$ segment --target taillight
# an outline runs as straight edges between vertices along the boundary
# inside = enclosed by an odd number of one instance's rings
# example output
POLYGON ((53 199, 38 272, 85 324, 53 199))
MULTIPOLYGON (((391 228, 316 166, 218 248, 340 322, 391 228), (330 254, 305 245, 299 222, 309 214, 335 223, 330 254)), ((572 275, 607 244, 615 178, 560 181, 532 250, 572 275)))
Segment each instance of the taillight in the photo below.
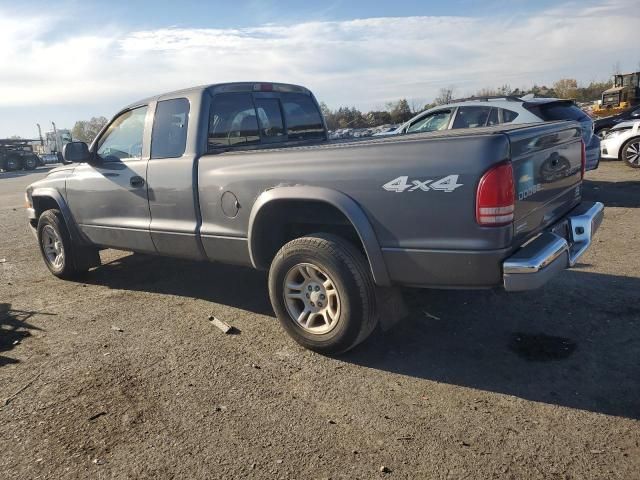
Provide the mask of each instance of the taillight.
POLYGON ((477 191, 476 204, 476 219, 478 224, 485 226, 499 226, 506 225, 513 222, 514 218, 515 200, 515 190, 512 164, 509 162, 495 166, 484 174, 479 183, 477 191))
POLYGON ((584 178, 586 170, 586 146, 584 140, 581 140, 581 178, 584 178))

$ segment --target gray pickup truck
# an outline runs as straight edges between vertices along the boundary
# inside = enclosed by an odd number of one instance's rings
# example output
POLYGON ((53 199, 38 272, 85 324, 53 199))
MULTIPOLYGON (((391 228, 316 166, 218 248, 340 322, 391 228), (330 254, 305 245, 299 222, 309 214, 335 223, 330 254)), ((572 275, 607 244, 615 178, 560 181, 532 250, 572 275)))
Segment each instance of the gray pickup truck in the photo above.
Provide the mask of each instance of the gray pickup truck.
POLYGON ((314 96, 305 87, 268 83, 231 83, 199 87, 156 96, 133 104, 120 111, 89 146, 78 142, 67 144, 64 153, 67 164, 27 188, 28 215, 47 267, 59 278, 70 278, 100 264, 99 250, 107 248, 251 266, 267 271, 271 303, 284 329, 301 345, 325 353, 342 353, 365 339, 381 320, 388 293, 398 286, 468 289, 502 287, 511 292, 537 288, 560 271, 575 264, 587 248, 603 217, 603 204, 581 202, 581 184, 585 166, 585 153, 579 124, 570 122, 503 126, 349 141, 328 141, 326 127, 314 96))

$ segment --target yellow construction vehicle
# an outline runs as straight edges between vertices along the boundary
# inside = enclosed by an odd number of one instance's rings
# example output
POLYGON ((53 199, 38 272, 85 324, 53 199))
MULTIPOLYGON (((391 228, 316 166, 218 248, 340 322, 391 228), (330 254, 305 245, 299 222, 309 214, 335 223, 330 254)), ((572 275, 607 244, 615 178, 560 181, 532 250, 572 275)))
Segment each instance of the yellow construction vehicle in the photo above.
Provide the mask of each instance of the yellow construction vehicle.
POLYGON ((593 108, 592 115, 598 117, 603 117, 617 114, 625 110, 630 107, 640 104, 640 72, 625 74, 618 74, 614 75, 614 85, 602 93, 601 103, 593 108))

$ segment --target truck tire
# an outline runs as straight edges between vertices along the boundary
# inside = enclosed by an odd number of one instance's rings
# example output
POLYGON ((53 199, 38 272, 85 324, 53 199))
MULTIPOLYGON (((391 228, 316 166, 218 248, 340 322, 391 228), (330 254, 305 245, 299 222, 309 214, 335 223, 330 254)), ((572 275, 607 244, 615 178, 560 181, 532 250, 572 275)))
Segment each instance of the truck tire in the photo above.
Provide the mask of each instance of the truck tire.
POLYGON ((304 347, 323 354, 339 354, 351 349, 367 338, 377 325, 375 287, 368 263, 363 255, 348 241, 338 236, 324 233, 317 233, 290 241, 281 248, 272 262, 269 273, 269 292, 272 305, 283 328, 297 342, 304 347))
POLYGON ((19 156, 17 155, 8 155, 5 162, 5 170, 8 171, 16 171, 21 169, 22 167, 22 162, 19 156))
POLYGON ((38 241, 43 259, 52 274, 59 278, 66 279, 72 279, 87 271, 91 265, 83 260, 81 249, 74 246, 66 224, 60 211, 56 209, 51 209, 43 212, 38 219, 37 232, 38 241))
POLYGON ((620 150, 620 155, 621 159, 629 166, 633 168, 640 168, 640 137, 635 137, 630 139, 624 144, 620 150))
POLYGON ((23 162, 24 170, 35 170, 39 163, 38 157, 35 155, 28 155, 24 157, 23 158, 23 162))

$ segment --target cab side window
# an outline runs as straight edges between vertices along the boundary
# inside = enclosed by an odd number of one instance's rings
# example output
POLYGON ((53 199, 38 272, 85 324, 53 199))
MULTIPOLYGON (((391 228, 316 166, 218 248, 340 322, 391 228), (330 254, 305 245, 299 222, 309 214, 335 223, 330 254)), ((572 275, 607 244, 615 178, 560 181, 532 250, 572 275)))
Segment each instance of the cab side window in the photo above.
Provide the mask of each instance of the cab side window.
POLYGON ((155 115, 153 129, 151 147, 151 158, 174 158, 182 156, 185 153, 190 106, 189 101, 185 98, 178 98, 158 102, 155 115))
POLYGON ((248 145, 260 143, 260 134, 256 112, 251 93, 227 93, 214 96, 212 104, 209 121, 208 140, 208 150, 222 147, 248 145))
POLYGON ((105 161, 120 161, 132 159, 139 159, 142 154, 142 148, 144 128, 148 106, 144 106, 129 110, 116 117, 99 140, 98 145, 97 154, 105 161))

